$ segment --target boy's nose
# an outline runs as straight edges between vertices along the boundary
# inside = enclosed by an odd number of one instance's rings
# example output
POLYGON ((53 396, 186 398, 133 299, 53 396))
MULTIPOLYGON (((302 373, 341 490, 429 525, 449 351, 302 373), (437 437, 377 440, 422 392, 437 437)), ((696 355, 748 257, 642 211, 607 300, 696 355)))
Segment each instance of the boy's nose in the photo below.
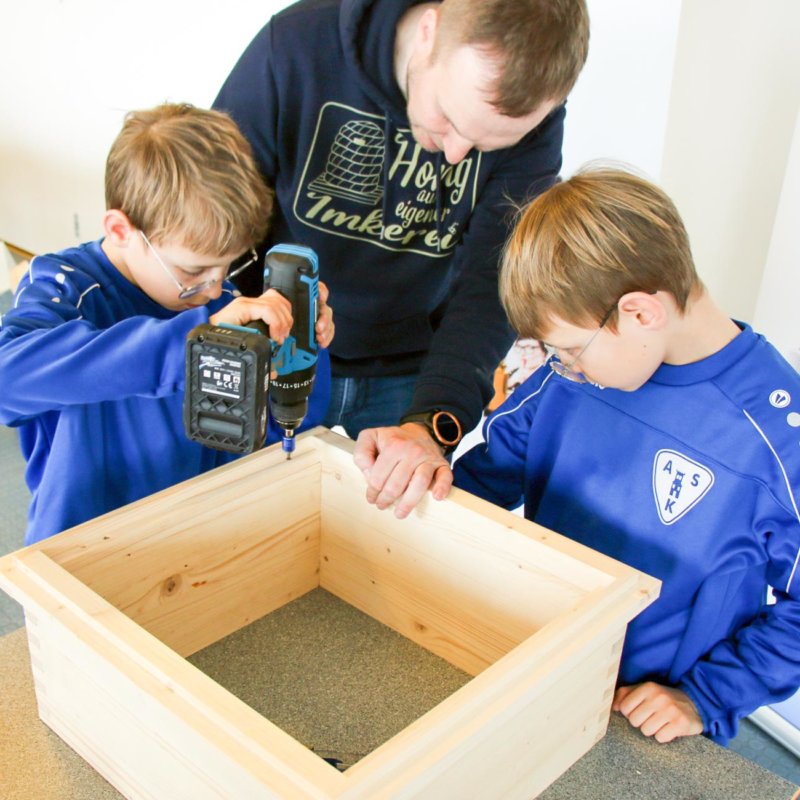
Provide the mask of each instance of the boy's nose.
POLYGON ((201 294, 209 298, 209 300, 213 300, 219 298, 222 293, 222 281, 215 281, 215 282, 206 287, 202 290, 201 294))

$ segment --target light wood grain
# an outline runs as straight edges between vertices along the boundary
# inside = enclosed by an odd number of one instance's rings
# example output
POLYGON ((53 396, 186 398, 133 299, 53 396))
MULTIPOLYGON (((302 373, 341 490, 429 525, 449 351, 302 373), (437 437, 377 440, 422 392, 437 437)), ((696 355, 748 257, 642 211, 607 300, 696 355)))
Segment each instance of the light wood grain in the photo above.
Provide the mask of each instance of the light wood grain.
POLYGON ((426 498, 408 520, 400 521, 366 503, 364 478, 352 462, 353 442, 319 429, 299 437, 295 458, 287 462, 279 447, 270 448, 0 559, 0 585, 26 607, 33 672, 42 719, 129 798, 287 798, 357 800, 479 797, 483 800, 532 798, 574 762, 605 730, 627 622, 659 594, 656 580, 533 524, 456 490, 441 504, 426 498), (342 775, 190 665, 184 657, 319 585, 476 677, 342 775))

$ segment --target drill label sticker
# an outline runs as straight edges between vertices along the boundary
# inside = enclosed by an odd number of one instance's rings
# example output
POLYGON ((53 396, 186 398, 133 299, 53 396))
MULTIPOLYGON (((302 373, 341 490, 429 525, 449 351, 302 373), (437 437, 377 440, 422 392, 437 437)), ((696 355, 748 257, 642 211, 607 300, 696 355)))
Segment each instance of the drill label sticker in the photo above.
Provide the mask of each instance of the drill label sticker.
POLYGON ((202 391, 207 393, 241 400, 243 396, 243 388, 245 364, 238 359, 224 357, 220 358, 212 355, 201 355, 199 359, 199 384, 202 391))
POLYGON ((658 513, 663 524, 670 525, 676 522, 701 501, 714 484, 714 474, 706 467, 678 452, 664 449, 657 452, 654 460, 653 475, 653 487, 658 513))
POLYGON ((409 127, 392 127, 386 135, 386 117, 331 101, 321 107, 313 140, 308 153, 293 205, 293 213, 300 222, 331 235, 369 242, 383 249, 409 251, 433 258, 448 257, 460 240, 463 229, 476 203, 482 154, 474 151, 457 164, 450 164, 423 149, 415 140, 409 127))

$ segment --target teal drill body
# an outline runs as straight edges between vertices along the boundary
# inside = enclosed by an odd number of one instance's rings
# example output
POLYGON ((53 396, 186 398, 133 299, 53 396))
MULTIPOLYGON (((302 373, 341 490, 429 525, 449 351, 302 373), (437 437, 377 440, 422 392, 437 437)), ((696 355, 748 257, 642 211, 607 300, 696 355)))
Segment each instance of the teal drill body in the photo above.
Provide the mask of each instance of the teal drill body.
POLYGON ((295 447, 294 433, 308 412, 308 401, 315 376, 318 351, 315 332, 318 309, 319 287, 319 269, 317 254, 308 247, 283 243, 270 249, 265 257, 264 276, 264 291, 275 289, 285 296, 292 305, 293 322, 290 334, 273 355, 272 370, 278 374, 272 379, 269 394, 270 407, 273 418, 283 431, 282 445, 289 458, 295 447))

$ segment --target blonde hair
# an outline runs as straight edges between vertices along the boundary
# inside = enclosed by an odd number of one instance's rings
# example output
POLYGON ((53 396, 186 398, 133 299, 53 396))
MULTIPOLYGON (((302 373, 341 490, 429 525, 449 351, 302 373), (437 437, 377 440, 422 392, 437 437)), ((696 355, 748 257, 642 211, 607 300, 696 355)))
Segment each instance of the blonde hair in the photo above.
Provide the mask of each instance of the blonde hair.
POLYGON ((695 269, 686 230, 674 204, 663 191, 644 179, 620 168, 586 168, 565 182, 557 184, 528 204, 522 211, 504 251, 500 276, 500 296, 510 320, 521 336, 543 339, 554 316, 573 325, 588 327, 599 323, 610 312, 607 325, 616 331, 617 316, 615 306, 624 294, 634 291, 654 292, 660 290, 670 292, 682 312, 691 294, 702 286, 695 269))
POLYGON ((272 208, 272 197, 256 166, 250 146, 232 119, 223 112, 199 109, 187 104, 164 104, 152 109, 130 112, 108 155, 105 176, 106 208, 122 210, 135 226, 157 242, 170 238, 195 251, 222 256, 238 254, 262 241, 266 235, 272 208))
POLYGON ((521 118, 534 111, 544 102, 563 102, 573 87, 588 55, 589 18, 585 0, 464 0, 443 0, 440 7, 438 28, 432 57, 436 59, 463 45, 480 48, 498 66, 492 90, 491 104, 503 115, 521 118))

